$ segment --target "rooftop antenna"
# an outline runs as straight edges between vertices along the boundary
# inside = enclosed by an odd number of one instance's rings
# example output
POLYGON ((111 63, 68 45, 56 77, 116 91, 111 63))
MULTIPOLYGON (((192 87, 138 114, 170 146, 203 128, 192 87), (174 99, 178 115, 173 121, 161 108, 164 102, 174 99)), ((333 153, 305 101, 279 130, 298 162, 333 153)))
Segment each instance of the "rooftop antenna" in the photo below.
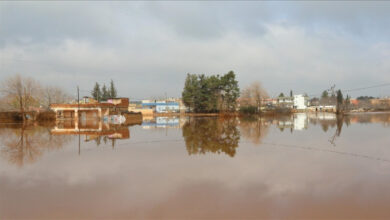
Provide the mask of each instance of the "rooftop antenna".
POLYGON ((332 85, 330 89, 327 90, 331 93, 331 96, 335 96, 335 91, 334 90, 336 85, 334 83, 333 87, 332 85))

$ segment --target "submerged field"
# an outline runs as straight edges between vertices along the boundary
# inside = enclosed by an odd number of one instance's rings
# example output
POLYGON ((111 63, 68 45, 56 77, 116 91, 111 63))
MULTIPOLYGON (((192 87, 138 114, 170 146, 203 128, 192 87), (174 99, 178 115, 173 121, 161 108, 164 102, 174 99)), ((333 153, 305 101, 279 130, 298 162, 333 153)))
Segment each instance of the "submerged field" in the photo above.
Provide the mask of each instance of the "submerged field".
POLYGON ((62 218, 68 219, 93 218, 188 218, 193 219, 206 218, 231 219, 254 218, 340 218, 390 218, 388 207, 390 200, 390 113, 371 113, 353 114, 341 117, 326 113, 310 114, 300 113, 287 116, 258 118, 182 117, 155 117, 145 118, 141 125, 127 126, 105 124, 100 122, 80 122, 78 131, 74 129, 74 122, 70 122, 47 125, 25 125, 14 123, 0 124, 0 219, 45 219, 62 218))

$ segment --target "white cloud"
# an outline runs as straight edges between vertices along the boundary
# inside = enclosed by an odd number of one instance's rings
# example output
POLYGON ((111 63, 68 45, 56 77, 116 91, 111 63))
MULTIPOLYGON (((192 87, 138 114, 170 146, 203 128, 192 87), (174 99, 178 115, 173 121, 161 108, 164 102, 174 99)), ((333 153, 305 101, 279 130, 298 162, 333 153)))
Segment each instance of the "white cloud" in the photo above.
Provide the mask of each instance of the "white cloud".
MULTIPOLYGON (((0 31, 0 79, 16 73, 33 76, 45 83, 60 84, 72 92, 77 84, 86 90, 91 89, 95 81, 103 83, 113 79, 117 82, 120 95, 136 98, 146 98, 152 96, 163 96, 166 91, 169 96, 179 96, 186 73, 220 74, 232 70, 236 71, 242 88, 254 80, 260 80, 271 93, 287 92, 291 89, 297 92, 318 93, 334 84, 345 89, 372 85, 389 81, 389 31, 383 30, 389 16, 381 9, 372 5, 368 6, 351 3, 351 7, 339 6, 336 11, 332 11, 332 3, 303 3, 296 4, 266 3, 194 3, 100 3, 94 4, 73 2, 71 3, 38 3, 20 4, 0 3, 1 12, 0 31), (377 24, 370 27, 366 25, 378 20, 377 24), (348 14, 359 19, 348 19, 348 14)), ((390 92, 390 88, 379 90, 363 91, 362 94, 383 95, 390 92)))

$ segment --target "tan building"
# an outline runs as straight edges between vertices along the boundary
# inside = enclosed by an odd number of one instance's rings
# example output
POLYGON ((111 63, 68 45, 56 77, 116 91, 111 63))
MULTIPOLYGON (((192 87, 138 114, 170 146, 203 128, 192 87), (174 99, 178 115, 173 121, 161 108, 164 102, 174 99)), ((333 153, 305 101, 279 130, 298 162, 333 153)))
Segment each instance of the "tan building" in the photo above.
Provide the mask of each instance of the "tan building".
POLYGON ((379 99, 370 99, 371 104, 374 105, 390 105, 390 98, 383 98, 379 99))
POLYGON ((118 98, 110 99, 105 102, 97 102, 93 100, 87 99, 86 97, 78 103, 64 104, 51 104, 50 107, 55 113, 56 111, 56 116, 58 119, 73 118, 75 119, 80 117, 91 118, 102 118, 103 116, 107 116, 113 114, 117 114, 121 112, 127 112, 128 108, 129 102, 128 98, 118 98))

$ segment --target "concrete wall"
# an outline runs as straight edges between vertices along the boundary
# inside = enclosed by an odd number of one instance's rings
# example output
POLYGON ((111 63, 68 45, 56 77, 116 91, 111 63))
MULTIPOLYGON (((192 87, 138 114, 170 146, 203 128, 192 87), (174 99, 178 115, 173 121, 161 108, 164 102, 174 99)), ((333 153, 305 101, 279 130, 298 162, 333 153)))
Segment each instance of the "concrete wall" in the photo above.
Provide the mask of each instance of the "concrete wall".
POLYGON ((302 95, 294 95, 294 108, 300 110, 306 109, 307 107, 306 98, 302 95))

